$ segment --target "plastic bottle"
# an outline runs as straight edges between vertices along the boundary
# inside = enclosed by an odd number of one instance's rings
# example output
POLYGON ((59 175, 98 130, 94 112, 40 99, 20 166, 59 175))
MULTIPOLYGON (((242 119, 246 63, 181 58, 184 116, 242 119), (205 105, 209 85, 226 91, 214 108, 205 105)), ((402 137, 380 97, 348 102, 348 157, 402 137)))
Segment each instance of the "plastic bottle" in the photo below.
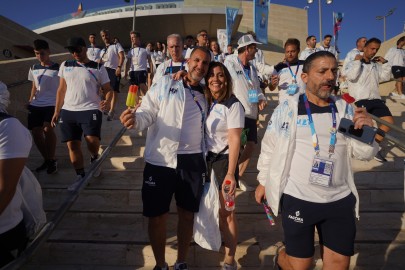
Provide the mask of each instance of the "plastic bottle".
POLYGON ((223 188, 223 192, 225 205, 225 209, 228 211, 233 211, 235 208, 235 196, 230 194, 229 194, 231 187, 231 180, 225 180, 225 184, 223 188))

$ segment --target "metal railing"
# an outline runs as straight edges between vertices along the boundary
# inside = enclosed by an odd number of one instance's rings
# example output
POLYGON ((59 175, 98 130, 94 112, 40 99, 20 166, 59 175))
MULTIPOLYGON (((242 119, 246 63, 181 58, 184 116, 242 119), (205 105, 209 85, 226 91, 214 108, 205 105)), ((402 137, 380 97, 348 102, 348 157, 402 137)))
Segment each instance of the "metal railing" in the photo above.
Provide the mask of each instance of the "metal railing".
MULTIPOLYGON (((382 119, 381 119, 374 115, 370 114, 373 120, 382 125, 388 126, 390 128, 405 135, 405 130, 390 123, 382 119)), ((384 132, 384 138, 400 146, 405 149, 405 143, 401 141, 393 136, 384 132)))
POLYGON ((94 171, 98 169, 107 157, 118 141, 123 135, 126 132, 127 128, 123 127, 117 134, 111 142, 107 147, 102 153, 98 160, 91 165, 89 171, 81 181, 79 185, 72 191, 53 216, 44 226, 28 246, 21 254, 20 256, 10 263, 2 268, 0 270, 16 270, 22 267, 28 260, 41 246, 48 238, 57 226, 62 220, 64 216, 79 196, 81 190, 85 188, 92 177, 94 173, 94 171))

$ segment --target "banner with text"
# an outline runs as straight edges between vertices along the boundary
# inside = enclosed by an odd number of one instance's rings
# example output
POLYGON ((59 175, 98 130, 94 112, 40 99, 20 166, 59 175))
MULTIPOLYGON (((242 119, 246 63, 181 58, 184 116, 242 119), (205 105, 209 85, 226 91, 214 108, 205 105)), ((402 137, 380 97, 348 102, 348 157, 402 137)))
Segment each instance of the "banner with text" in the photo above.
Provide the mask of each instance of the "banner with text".
POLYGON ((257 41, 266 44, 268 43, 268 19, 270 0, 255 0, 254 3, 254 32, 256 33, 256 37, 257 41))
POLYGON ((226 26, 227 34, 228 44, 231 44, 231 40, 232 32, 235 20, 239 9, 236 8, 226 7, 226 26))

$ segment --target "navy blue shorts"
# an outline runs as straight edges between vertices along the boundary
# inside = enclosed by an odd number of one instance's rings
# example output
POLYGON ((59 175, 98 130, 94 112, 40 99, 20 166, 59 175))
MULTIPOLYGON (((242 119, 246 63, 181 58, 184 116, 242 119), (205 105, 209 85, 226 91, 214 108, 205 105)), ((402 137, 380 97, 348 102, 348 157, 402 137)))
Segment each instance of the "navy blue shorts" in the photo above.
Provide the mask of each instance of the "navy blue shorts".
POLYGON ((119 89, 120 84, 121 76, 116 76, 116 69, 107 68, 106 66, 107 73, 110 80, 110 85, 113 90, 118 93, 120 92, 119 89))
POLYGON ((378 117, 392 116, 392 115, 389 109, 386 105, 384 100, 378 99, 373 99, 371 100, 360 100, 356 102, 355 103, 357 107, 361 107, 363 106, 366 108, 367 112, 374 115, 378 117))
POLYGON ((28 129, 31 130, 34 128, 39 127, 43 127, 44 122, 51 123, 52 118, 54 114, 55 108, 55 106, 38 107, 38 106, 29 105, 28 108, 29 113, 28 114, 28 129))
POLYGON ((82 135, 87 136, 91 136, 98 137, 100 140, 101 138, 102 112, 98 110, 78 111, 70 111, 62 109, 60 113, 59 121, 61 132, 61 142, 74 141, 81 141, 82 135))
POLYGON ((171 201, 174 193, 177 206, 191 212, 198 212, 204 186, 206 175, 206 167, 203 155, 199 153, 197 154, 187 154, 177 155, 177 161, 178 165, 176 169, 153 165, 147 162, 144 170, 142 191, 143 211, 143 215, 147 217, 154 217, 162 215, 169 212, 171 201))
POLYGON ((354 242, 356 233, 355 214, 355 208, 356 198, 352 193, 341 200, 329 203, 315 203, 301 200, 286 194, 283 195, 282 204, 282 221, 284 232, 284 239, 286 246, 286 253, 290 256, 300 258, 309 258, 314 256, 314 241, 315 227, 317 228, 320 244, 344 256, 352 256, 354 253, 354 242))
POLYGON ((405 77, 405 67, 401 66, 392 66, 391 70, 394 78, 397 79, 404 77, 405 77))
POLYGON ((254 119, 249 118, 245 117, 244 129, 248 129, 247 137, 247 141, 253 141, 256 145, 258 141, 257 138, 257 121, 254 119))
POLYGON ((130 79, 130 81, 131 85, 135 85, 139 86, 141 84, 146 84, 147 78, 147 71, 145 70, 141 70, 143 71, 132 71, 129 73, 130 79))

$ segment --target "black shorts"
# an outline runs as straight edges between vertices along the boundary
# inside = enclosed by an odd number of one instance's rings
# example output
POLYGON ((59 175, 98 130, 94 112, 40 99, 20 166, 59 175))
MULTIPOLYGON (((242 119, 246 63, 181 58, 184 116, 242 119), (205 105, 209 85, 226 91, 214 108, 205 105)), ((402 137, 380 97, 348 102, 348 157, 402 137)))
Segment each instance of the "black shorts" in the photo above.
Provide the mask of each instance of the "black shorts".
POLYGON ((143 70, 141 71, 132 71, 129 73, 130 79, 130 81, 131 85, 135 85, 139 86, 141 84, 146 84, 147 76, 147 71, 143 70))
POLYGON ((405 67, 401 66, 392 66, 391 70, 394 77, 396 79, 400 78, 405 77, 405 67))
POLYGON ((20 253, 26 248, 29 239, 26 235, 26 230, 25 225, 23 220, 17 226, 5 232, 0 234, 0 268, 6 265, 15 259, 11 251, 16 250, 20 253))
POLYGON ((282 223, 284 231, 284 238, 286 246, 286 253, 291 256, 299 258, 311 258, 314 254, 314 239, 315 227, 317 228, 320 244, 344 256, 352 256, 354 253, 354 242, 356 233, 355 214, 355 206, 356 200, 355 196, 351 194, 340 200, 329 203, 314 203, 298 199, 284 193, 282 201, 282 223))
POLYGON ((101 138, 102 112, 98 110, 78 111, 70 111, 62 109, 60 115, 59 120, 61 132, 61 141, 63 142, 72 141, 76 140, 81 141, 82 133, 85 136, 93 136, 98 137, 100 140, 101 138))
POLYGON ((176 205, 190 212, 198 212, 200 201, 204 187, 206 175, 206 166, 203 156, 200 152, 199 154, 193 154, 177 155, 177 161, 178 165, 176 169, 153 165, 147 162, 144 170, 142 191, 143 211, 143 215, 147 217, 154 217, 162 215, 169 212, 171 200, 175 193, 176 205))
POLYGON ((36 127, 43 127, 44 122, 51 123, 52 118, 54 114, 55 108, 55 106, 38 107, 38 106, 29 105, 28 108, 29 113, 28 114, 28 129, 31 130, 36 127))
POLYGON ((118 93, 120 92, 119 89, 120 84, 121 76, 116 76, 116 69, 108 68, 106 67, 107 72, 110 80, 110 85, 113 90, 118 93))
POLYGON ((257 123, 255 119, 253 119, 245 117, 244 129, 248 129, 247 137, 247 141, 253 141, 256 145, 258 141, 257 138, 257 123))
POLYGON ((375 99, 371 100, 360 100, 354 103, 357 107, 361 107, 363 106, 366 108, 367 112, 374 115, 378 117, 392 116, 392 115, 389 109, 385 104, 385 101, 384 101, 380 99, 375 99))

